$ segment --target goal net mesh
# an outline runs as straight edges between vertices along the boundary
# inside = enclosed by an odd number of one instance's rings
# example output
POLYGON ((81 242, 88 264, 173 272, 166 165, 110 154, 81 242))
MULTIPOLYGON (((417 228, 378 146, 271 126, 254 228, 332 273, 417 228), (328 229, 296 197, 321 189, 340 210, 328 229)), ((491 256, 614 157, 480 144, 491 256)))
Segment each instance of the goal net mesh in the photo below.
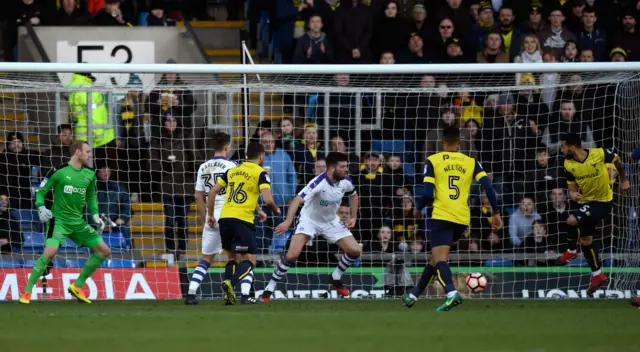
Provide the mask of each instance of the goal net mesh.
MULTIPOLYGON (((461 151, 479 160, 493 180, 505 226, 499 232, 491 232, 490 205, 478 184, 474 184, 468 196, 472 217, 468 231, 452 245, 450 261, 458 291, 471 295, 464 282, 469 272, 483 272, 490 283, 482 298, 514 298, 585 297, 591 271, 581 254, 567 266, 557 265, 556 259, 566 248, 566 219, 572 208, 563 177, 559 137, 567 131, 579 134, 585 147, 612 148, 622 159, 633 188, 625 195, 619 194, 617 171, 612 164, 608 169, 614 194, 614 211, 597 228, 593 241, 603 257, 603 270, 612 279, 596 296, 625 298, 637 294, 640 269, 637 218, 640 178, 638 164, 631 161, 630 152, 640 144, 640 78, 634 72, 533 74, 341 75, 225 75, 97 74, 29 73, 9 74, 0 81, 2 149, 0 164, 3 210, 13 227, 0 234, 3 267, 30 269, 42 251, 47 232, 34 209, 34 191, 49 170, 67 161, 66 147, 72 140, 89 139, 93 148, 93 164, 98 174, 99 211, 109 220, 103 237, 112 248, 112 258, 103 266, 116 269, 138 267, 151 274, 177 267, 184 287, 201 257, 203 221, 193 199, 197 166, 213 156, 212 135, 219 130, 233 135, 231 159, 242 161, 247 140, 260 142, 268 149, 264 168, 270 173, 275 200, 286 215, 287 205, 306 183, 326 169, 323 157, 328 151, 341 151, 349 155, 349 171, 360 197, 360 211, 354 237, 362 244, 363 256, 342 278, 354 298, 394 297, 415 284, 429 258, 429 212, 420 221, 413 218, 413 210, 421 192, 425 157, 442 150, 439 131, 448 124, 462 128, 461 151), (85 120, 94 121, 87 131, 82 127, 85 120)), ((327 282, 341 255, 338 247, 319 236, 310 242, 276 290, 274 298, 304 298, 337 297, 327 282)), ((258 295, 271 277, 272 268, 287 247, 292 231, 276 237, 272 229, 284 219, 272 215, 264 222, 255 221, 259 252, 254 287, 258 295)), ((228 253, 220 254, 201 283, 202 298, 221 298, 220 285, 228 253)), ((53 263, 54 268, 80 268, 90 253, 67 239, 53 263)), ((441 296, 443 290, 435 280, 424 293, 430 297, 441 296)), ((168 290, 168 283, 149 281, 152 291, 168 290)), ((337 214, 344 219, 349 216, 347 199, 337 214)), ((43 292, 39 282, 35 297, 43 292)))

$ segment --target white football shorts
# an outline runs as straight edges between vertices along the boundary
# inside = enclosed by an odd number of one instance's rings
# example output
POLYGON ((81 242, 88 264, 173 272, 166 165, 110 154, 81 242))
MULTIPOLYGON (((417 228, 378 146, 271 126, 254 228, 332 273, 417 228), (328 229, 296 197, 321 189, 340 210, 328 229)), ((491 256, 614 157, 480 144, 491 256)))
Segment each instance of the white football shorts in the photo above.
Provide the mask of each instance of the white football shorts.
POLYGON ((294 234, 305 234, 313 239, 317 236, 320 235, 326 240, 331 243, 335 243, 341 239, 352 235, 351 231, 345 226, 339 218, 337 218, 329 223, 320 223, 305 217, 299 217, 297 225, 294 234))
POLYGON ((202 237, 202 255, 211 255, 220 254, 222 251, 222 246, 220 233, 219 226, 216 222, 215 228, 210 228, 207 223, 203 228, 202 237))

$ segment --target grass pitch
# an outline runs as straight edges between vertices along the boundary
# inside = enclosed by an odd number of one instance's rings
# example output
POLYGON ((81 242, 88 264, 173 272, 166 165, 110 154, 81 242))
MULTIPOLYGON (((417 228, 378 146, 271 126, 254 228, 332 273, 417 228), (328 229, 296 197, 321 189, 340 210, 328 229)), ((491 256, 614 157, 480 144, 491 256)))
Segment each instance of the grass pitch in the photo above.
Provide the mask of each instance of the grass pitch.
POLYGON ((10 303, 0 304, 0 352, 44 351, 51 352, 79 350, 95 352, 153 351, 294 351, 298 352, 327 351, 347 352, 454 351, 563 351, 640 351, 640 309, 631 307, 627 301, 507 301, 467 300, 460 306, 447 313, 435 313, 435 309, 441 301, 421 300, 411 309, 404 308, 399 300, 375 301, 277 301, 264 305, 224 307, 221 301, 203 301, 199 306, 184 306, 182 301, 106 301, 83 305, 73 302, 33 302, 27 306, 10 303))

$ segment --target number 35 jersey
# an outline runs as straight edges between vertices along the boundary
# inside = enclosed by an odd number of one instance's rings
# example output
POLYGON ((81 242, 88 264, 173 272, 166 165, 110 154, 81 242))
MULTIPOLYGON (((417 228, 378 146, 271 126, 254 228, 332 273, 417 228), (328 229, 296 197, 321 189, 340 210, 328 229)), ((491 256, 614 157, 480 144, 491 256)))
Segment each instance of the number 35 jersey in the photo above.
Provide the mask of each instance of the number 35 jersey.
POLYGON ((261 190, 266 188, 270 188, 270 180, 266 171, 260 165, 246 161, 240 165, 227 171, 223 176, 218 179, 217 183, 226 189, 222 211, 220 215, 220 219, 227 218, 239 219, 253 225, 255 218, 255 210, 257 206, 261 190))
MULTIPOLYGON (((213 157, 200 165, 197 175, 197 179, 195 187, 195 191, 205 192, 205 200, 209 193, 209 192, 217 182, 226 172, 228 170, 237 166, 235 162, 228 160, 223 157, 213 157)), ((216 198, 215 211, 214 217, 218 219, 225 201, 225 189, 223 189, 216 198)))
POLYGON ((481 165, 473 158, 467 156, 459 152, 442 152, 433 155, 428 158, 425 165, 424 179, 424 183, 430 183, 434 185, 434 196, 433 209, 431 218, 466 225, 470 225, 470 213, 468 201, 471 185, 474 179, 479 182, 481 178, 487 176, 481 165))

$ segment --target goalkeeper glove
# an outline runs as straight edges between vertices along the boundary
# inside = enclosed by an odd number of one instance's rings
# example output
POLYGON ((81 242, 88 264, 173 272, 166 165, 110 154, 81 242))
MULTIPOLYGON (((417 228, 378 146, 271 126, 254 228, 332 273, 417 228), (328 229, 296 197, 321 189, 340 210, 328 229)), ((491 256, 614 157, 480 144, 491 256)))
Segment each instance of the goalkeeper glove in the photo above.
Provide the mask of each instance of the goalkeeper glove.
POLYGON ((38 209, 39 217, 40 221, 44 223, 45 223, 52 219, 53 216, 51 211, 44 206, 40 206, 38 209))
POLYGON ((98 232, 101 233, 102 233, 105 227, 105 223, 104 222, 101 218, 99 214, 96 214, 92 216, 94 222, 98 227, 98 232))

